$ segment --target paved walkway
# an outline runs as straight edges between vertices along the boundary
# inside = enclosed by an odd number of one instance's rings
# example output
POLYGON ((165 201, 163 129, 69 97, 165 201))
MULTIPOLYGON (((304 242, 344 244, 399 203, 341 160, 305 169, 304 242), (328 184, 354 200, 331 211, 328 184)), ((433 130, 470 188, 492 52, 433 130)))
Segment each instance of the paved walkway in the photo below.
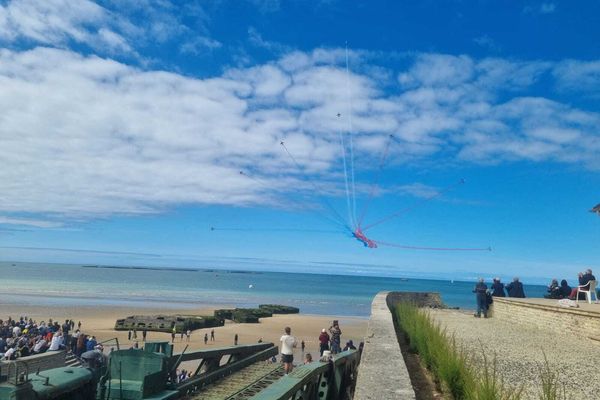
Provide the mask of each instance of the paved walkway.
POLYGON ((415 399, 415 395, 405 363, 398 342, 391 313, 386 302, 388 292, 380 292, 375 297, 372 303, 371 316, 369 321, 365 343, 358 372, 357 383, 354 398, 356 400, 388 400, 399 399, 408 400, 415 399))

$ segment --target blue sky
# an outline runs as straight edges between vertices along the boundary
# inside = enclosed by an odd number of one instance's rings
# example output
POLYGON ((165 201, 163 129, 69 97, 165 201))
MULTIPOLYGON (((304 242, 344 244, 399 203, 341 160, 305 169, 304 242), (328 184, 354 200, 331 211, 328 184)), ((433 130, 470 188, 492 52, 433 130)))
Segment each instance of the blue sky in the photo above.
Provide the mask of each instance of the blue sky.
POLYGON ((247 268, 361 274, 471 278, 479 274, 533 278, 572 277, 583 268, 599 266, 600 219, 587 211, 600 201, 600 112, 600 2, 386 1, 135 1, 0 0, 0 260, 247 268), (492 252, 436 252, 384 247, 366 249, 336 222, 331 207, 345 220, 359 220, 366 203, 368 208, 362 227, 408 207, 412 210, 368 230, 368 238, 400 245, 453 248, 493 248, 492 252), (427 200, 464 178, 465 183, 438 197, 427 200))

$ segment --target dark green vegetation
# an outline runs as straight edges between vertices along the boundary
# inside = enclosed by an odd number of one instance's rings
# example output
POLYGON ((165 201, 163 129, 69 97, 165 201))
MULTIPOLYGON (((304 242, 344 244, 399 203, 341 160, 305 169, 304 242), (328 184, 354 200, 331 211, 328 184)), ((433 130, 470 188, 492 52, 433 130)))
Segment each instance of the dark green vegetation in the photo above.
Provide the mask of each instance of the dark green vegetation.
MULTIPOLYGON (((399 334, 404 335, 409 343, 410 350, 418 354, 424 367, 431 372, 438 387, 446 396, 456 400, 521 400, 523 388, 514 388, 507 385, 498 373, 496 358, 490 360, 482 350, 483 363, 474 363, 472 357, 457 345, 455 338, 449 334, 424 311, 407 302, 401 302, 396 306, 395 315, 399 334)), ((541 386, 539 396, 540 400, 555 400, 567 398, 559 379, 558 373, 553 371, 546 360, 545 365, 539 367, 541 386)))

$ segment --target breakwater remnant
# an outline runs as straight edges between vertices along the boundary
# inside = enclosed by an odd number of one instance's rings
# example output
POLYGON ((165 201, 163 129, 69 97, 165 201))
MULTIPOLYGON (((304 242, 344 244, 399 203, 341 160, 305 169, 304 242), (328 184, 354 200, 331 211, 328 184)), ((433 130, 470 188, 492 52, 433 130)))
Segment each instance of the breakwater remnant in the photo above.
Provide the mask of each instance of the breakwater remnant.
POLYGON ((171 333, 174 327, 176 333, 186 332, 188 329, 192 330, 223 326, 226 319, 239 323, 258 323, 260 318, 270 317, 274 314, 292 314, 299 313, 299 309, 295 307, 273 304, 263 304, 255 308, 216 309, 213 316, 193 315, 133 315, 116 321, 114 329, 118 331, 128 330, 132 329, 171 333))
POLYGON ((264 304, 257 307, 259 308, 246 308, 224 309, 219 309, 214 311, 214 317, 220 319, 228 319, 240 323, 258 323, 260 318, 270 317, 274 314, 291 314, 300 313, 298 308, 289 306, 272 304, 264 304))
POLYGON ((189 330, 223 326, 224 324, 224 319, 220 319, 214 316, 175 315, 134 315, 116 321, 114 329, 120 331, 133 329, 160 332, 172 332, 174 327, 177 333, 185 332, 189 330))

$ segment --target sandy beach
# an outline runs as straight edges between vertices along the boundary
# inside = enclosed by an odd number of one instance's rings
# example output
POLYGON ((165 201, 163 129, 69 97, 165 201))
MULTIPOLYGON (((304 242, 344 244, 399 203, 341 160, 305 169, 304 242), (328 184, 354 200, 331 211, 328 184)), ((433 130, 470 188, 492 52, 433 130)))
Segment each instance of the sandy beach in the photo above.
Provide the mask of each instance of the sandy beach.
MULTIPOLYGON (((187 344, 193 350, 233 345, 234 335, 238 334, 240 344, 256 343, 261 337, 264 342, 279 343, 284 327, 291 326, 293 335, 300 341, 304 339, 307 353, 318 354, 318 337, 322 328, 329 328, 333 319, 338 319, 342 330, 342 342, 351 339, 357 344, 364 339, 368 320, 364 318, 327 316, 300 314, 276 315, 270 318, 262 318, 259 324, 238 324, 227 320, 225 326, 215 328, 215 341, 204 344, 204 333, 210 333, 210 328, 193 331, 189 342, 177 335, 175 342, 175 352, 182 351, 187 344)), ((39 307, 29 306, 21 307, 13 305, 0 304, 1 318, 27 316, 39 322, 50 318, 62 322, 66 319, 73 319, 76 324, 81 321, 81 330, 86 334, 95 336, 100 341, 118 338, 121 347, 131 347, 135 340, 128 341, 128 331, 114 331, 114 324, 117 319, 132 315, 175 314, 179 313, 189 315, 212 315, 214 308, 167 310, 143 308, 117 307, 39 307)), ((147 341, 159 340, 170 341, 171 337, 169 333, 148 332, 147 341)), ((301 361, 300 347, 297 348, 296 360, 301 361)), ((141 344, 141 331, 137 339, 141 344)))

